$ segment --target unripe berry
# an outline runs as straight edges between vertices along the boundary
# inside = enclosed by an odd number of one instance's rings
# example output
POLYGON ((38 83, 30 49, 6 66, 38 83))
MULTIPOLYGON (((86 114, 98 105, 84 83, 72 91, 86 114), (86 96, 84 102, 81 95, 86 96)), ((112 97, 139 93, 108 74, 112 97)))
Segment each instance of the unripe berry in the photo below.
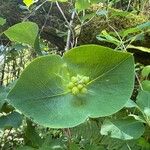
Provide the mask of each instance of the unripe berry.
POLYGON ((87 93, 87 89, 85 87, 81 89, 81 93, 87 93))
POLYGON ((84 84, 86 84, 90 81, 89 77, 84 76, 82 79, 84 84))
POLYGON ((74 87, 74 83, 73 82, 69 82, 68 87, 70 89, 72 89, 74 87))
POLYGON ((77 88, 80 90, 84 87, 82 84, 78 84, 77 88))
POLYGON ((74 76, 72 78, 71 76, 71 81, 74 83, 78 81, 78 78, 74 76))
POLYGON ((79 89, 77 87, 73 87, 72 90, 72 94, 77 95, 79 93, 79 89))

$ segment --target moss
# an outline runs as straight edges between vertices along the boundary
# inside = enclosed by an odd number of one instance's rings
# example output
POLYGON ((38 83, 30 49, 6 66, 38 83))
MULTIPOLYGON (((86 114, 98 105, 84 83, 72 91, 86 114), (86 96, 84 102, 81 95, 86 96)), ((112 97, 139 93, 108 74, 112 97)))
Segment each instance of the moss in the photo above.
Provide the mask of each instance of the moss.
MULTIPOLYGON (((82 27, 80 35, 78 41, 79 45, 84 44, 91 43, 95 44, 99 44, 99 42, 96 38, 96 37, 101 31, 105 29, 105 30, 109 32, 113 31, 111 27, 108 25, 111 25, 116 31, 120 31, 120 30, 136 26, 147 21, 148 19, 148 18, 141 14, 142 15, 134 15, 136 14, 126 12, 116 9, 109 8, 108 11, 108 18, 106 22, 106 18, 103 17, 105 16, 96 16, 87 24, 82 27)), ((92 11, 97 11, 98 9, 98 7, 95 8, 97 9, 92 8, 92 11)), ((91 14, 91 11, 88 11, 88 13, 90 12, 91 14)), ((101 8, 103 9, 102 5, 101 8)))

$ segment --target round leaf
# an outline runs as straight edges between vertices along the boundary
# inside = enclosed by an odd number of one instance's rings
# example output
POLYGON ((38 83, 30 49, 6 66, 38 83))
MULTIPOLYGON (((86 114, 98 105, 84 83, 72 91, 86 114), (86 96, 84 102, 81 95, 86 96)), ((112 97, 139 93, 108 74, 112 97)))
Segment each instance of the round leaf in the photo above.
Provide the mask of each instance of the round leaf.
POLYGON ((107 116, 112 114, 118 111, 123 107, 130 97, 133 89, 134 81, 134 67, 133 56, 129 53, 125 53, 114 51, 111 49, 99 46, 93 45, 88 45, 75 48, 66 53, 62 58, 56 55, 48 56, 41 57, 36 59, 25 69, 17 83, 8 96, 9 102, 27 116, 31 118, 36 122, 40 124, 48 127, 57 128, 61 128, 72 127, 77 125, 85 121, 89 117, 98 117, 107 116), (72 76, 79 77, 84 76, 88 82, 85 88, 81 92, 76 88, 72 88, 75 90, 72 92, 68 89, 68 85, 72 79, 77 80, 72 76))
POLYGON ((33 47, 35 46, 36 39, 38 34, 39 29, 37 25, 38 24, 36 24, 32 22, 21 22, 23 23, 14 24, 16 25, 12 26, 9 28, 4 32, 5 34, 11 41, 16 42, 24 43, 29 45, 33 47))

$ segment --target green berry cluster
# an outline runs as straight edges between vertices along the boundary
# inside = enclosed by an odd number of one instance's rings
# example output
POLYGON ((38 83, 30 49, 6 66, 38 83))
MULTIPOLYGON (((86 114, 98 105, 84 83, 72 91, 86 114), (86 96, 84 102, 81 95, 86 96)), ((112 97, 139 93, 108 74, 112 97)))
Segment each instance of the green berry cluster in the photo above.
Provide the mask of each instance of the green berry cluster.
POLYGON ((80 75, 76 75, 78 76, 73 76, 72 75, 71 80, 67 86, 70 91, 71 91, 73 95, 76 95, 80 93, 87 93, 87 89, 86 86, 89 82, 90 81, 89 77, 80 75))

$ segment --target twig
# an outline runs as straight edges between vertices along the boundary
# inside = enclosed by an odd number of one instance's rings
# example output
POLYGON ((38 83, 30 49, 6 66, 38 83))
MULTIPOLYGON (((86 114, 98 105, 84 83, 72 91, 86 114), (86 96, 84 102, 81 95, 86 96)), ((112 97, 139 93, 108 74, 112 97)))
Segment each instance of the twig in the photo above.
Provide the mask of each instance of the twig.
MULTIPOLYGON (((68 29, 67 40, 65 50, 65 51, 69 50, 70 46, 71 36, 71 32, 70 28, 68 29)), ((76 14, 74 10, 71 16, 71 19, 69 25, 71 27, 72 27, 73 21, 75 17, 75 13, 76 14)), ((74 46, 74 41, 73 44, 74 46)))
MULTIPOLYGON (((65 50, 68 50, 68 45, 70 46, 70 38, 71 38, 71 33, 72 33, 72 37, 74 39, 75 35, 74 35, 74 32, 72 28, 73 21, 75 16, 75 12, 73 11, 72 16, 71 16, 71 21, 69 23, 62 9, 61 9, 61 7, 60 7, 59 3, 56 1, 56 4, 66 23, 67 23, 67 26, 68 26, 68 37, 67 37, 67 44, 66 44, 66 47, 65 50), (69 41, 69 42, 68 41, 69 41), (69 43, 69 44, 68 44, 69 43)), ((74 40, 73 40, 74 41, 74 40)))
POLYGON ((46 25, 47 21, 48 21, 48 17, 51 11, 53 4, 53 2, 51 2, 51 4, 47 14, 46 13, 46 18, 42 27, 39 34, 40 35, 46 25))
POLYGON ((33 12, 34 13, 40 8, 48 1, 46 0, 39 5, 27 16, 23 19, 23 22, 27 20, 28 18, 32 16, 33 12))
MULTIPOLYGON (((126 50, 127 46, 126 48, 124 44, 123 45, 123 40, 122 39, 118 33, 115 29, 116 28, 113 28, 108 22, 108 26, 115 32, 119 39, 120 40, 125 52, 127 52, 127 48, 126 50)), ((135 76, 139 84, 141 90, 143 90, 143 88, 140 80, 135 70, 135 76)))

